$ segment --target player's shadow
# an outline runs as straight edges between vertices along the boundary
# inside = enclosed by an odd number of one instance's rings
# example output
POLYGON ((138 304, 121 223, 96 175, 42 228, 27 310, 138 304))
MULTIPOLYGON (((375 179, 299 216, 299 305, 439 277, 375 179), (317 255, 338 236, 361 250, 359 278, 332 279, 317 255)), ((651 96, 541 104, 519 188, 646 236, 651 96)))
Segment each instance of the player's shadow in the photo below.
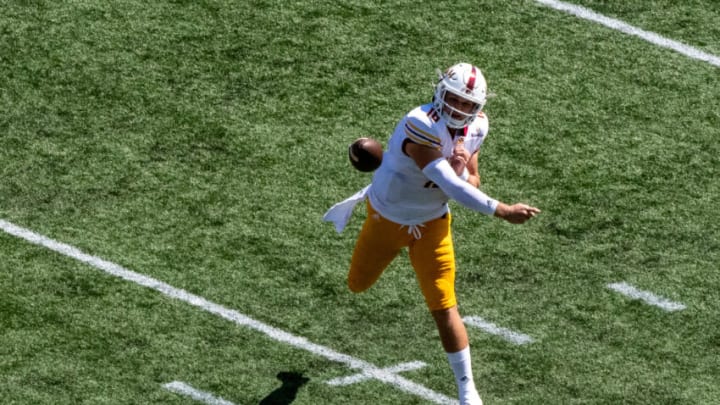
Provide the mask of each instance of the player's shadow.
POLYGON ((278 388, 272 392, 266 397, 260 401, 259 405, 289 405, 295 400, 297 393, 301 387, 307 383, 310 379, 302 376, 302 373, 288 372, 281 372, 276 376, 282 383, 281 387, 278 388))

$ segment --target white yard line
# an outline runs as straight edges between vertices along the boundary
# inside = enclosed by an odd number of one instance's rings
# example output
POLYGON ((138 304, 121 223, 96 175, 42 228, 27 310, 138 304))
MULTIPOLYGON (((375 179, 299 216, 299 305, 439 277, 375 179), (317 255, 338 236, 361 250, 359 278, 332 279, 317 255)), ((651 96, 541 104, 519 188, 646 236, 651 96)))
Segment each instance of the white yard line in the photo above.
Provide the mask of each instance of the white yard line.
POLYGON ((482 318, 477 316, 467 316, 463 318, 465 324, 476 327, 490 334, 499 336, 507 341, 518 345, 522 345, 530 343, 534 341, 530 336, 500 327, 492 323, 488 322, 482 318))
POLYGON ((658 307, 669 312, 686 309, 685 305, 671 301, 647 291, 640 290, 633 286, 624 282, 612 283, 607 285, 607 287, 621 294, 633 299, 638 299, 650 305, 658 307))
POLYGON ((209 393, 198 390, 180 381, 175 381, 163 385, 164 388, 175 393, 187 396, 197 401, 203 402, 208 405, 236 405, 233 403, 221 398, 216 397, 209 393))
POLYGON ((9 234, 46 248, 89 265, 97 269, 114 276, 157 291, 167 296, 187 303, 235 323, 262 333, 272 339, 309 352, 335 362, 341 363, 352 369, 358 370, 363 374, 393 386, 401 390, 437 404, 457 404, 457 401, 389 371, 367 362, 309 341, 305 338, 291 334, 282 330, 253 319, 234 310, 222 306, 148 276, 128 270, 119 265, 85 253, 74 247, 54 240, 0 219, 0 229, 9 234))
MULTIPOLYGON (((370 379, 372 377, 361 373, 333 379, 326 382, 329 385, 338 386, 350 385, 370 379)), ((419 361, 412 362, 398 364, 398 365, 386 368, 385 370, 391 373, 396 373, 415 370, 425 367, 426 363, 419 361)))
POLYGON ((597 13, 590 9, 572 4, 554 0, 535 0, 536 2, 544 5, 576 16, 580 18, 595 22, 603 25, 607 27, 642 39, 655 45, 672 50, 691 58, 706 62, 720 68, 720 57, 700 50, 691 46, 682 43, 662 36, 652 32, 646 31, 628 24, 620 20, 614 19, 597 13))

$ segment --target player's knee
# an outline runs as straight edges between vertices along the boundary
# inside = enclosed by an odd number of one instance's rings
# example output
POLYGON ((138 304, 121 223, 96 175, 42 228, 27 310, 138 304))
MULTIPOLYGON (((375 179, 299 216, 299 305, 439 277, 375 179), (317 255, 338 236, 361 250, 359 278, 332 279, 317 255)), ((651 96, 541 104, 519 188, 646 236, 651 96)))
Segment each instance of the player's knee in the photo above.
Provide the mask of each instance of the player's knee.
POLYGON ((378 277, 373 277, 369 276, 370 272, 361 270, 352 266, 350 272, 348 273, 347 284, 349 289, 354 293, 360 293, 370 288, 374 284, 378 277))
POLYGON ((359 293, 364 291, 368 289, 370 286, 360 280, 354 278, 348 277, 347 284, 351 292, 355 293, 359 293))
POLYGON ((457 310, 457 300, 454 292, 443 292, 445 293, 426 294, 425 298, 427 306, 430 312, 434 314, 436 313, 441 314, 447 313, 453 310, 457 310))
POLYGON ((347 284, 350 290, 355 293, 360 293, 372 287, 379 278, 387 265, 388 264, 379 264, 375 263, 371 264, 353 261, 350 266, 347 278, 347 284))

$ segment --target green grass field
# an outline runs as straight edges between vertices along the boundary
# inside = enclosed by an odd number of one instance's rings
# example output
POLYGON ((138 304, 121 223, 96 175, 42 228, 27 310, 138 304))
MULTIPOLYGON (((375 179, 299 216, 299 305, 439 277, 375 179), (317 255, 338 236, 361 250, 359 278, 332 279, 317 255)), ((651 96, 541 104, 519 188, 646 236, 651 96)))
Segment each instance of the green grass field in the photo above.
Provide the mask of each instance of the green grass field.
MULTIPOLYGON (((399 257, 370 291, 354 296, 345 286, 346 267, 365 212, 360 208, 342 235, 320 219, 327 208, 369 183, 371 176, 352 170, 345 148, 355 137, 370 136, 386 142, 397 120, 410 109, 431 99, 434 70, 465 60, 481 66, 494 96, 487 104, 491 132, 479 160, 484 192, 507 202, 525 201, 544 211, 527 225, 513 226, 452 204, 458 267, 457 287, 461 312, 532 337, 533 343, 518 345, 469 326, 476 380, 485 404, 720 404, 720 222, 716 217, 720 186, 720 68, 528 0, 433 2, 429 1, 129 0, 3 0, 0 14, 0 219, 170 285, 325 348, 383 368, 420 360, 427 366, 397 374, 440 395, 455 398, 455 383, 406 256, 399 257), (684 305, 673 313, 621 295, 606 286, 621 281, 684 305)), ((234 404, 428 404, 434 401, 375 379, 338 387, 326 383, 359 371, 224 318, 5 232, 0 232, 0 401, 4 404, 201 404, 163 386, 176 380, 234 404), (298 389, 280 383, 278 372, 310 379, 298 389)), ((576 4, 715 55, 720 55, 720 8, 715 0, 572 1, 576 4)))

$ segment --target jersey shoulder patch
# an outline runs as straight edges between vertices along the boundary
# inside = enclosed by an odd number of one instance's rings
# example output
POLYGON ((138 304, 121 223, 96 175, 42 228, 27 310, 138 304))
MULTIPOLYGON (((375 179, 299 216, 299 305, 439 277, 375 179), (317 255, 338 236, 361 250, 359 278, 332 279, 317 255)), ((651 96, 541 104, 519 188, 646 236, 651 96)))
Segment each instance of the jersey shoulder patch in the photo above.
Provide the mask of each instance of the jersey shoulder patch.
POLYGON ((489 130, 489 122, 487 116, 481 111, 468 129, 467 134, 472 137, 484 138, 487 134, 489 130))

